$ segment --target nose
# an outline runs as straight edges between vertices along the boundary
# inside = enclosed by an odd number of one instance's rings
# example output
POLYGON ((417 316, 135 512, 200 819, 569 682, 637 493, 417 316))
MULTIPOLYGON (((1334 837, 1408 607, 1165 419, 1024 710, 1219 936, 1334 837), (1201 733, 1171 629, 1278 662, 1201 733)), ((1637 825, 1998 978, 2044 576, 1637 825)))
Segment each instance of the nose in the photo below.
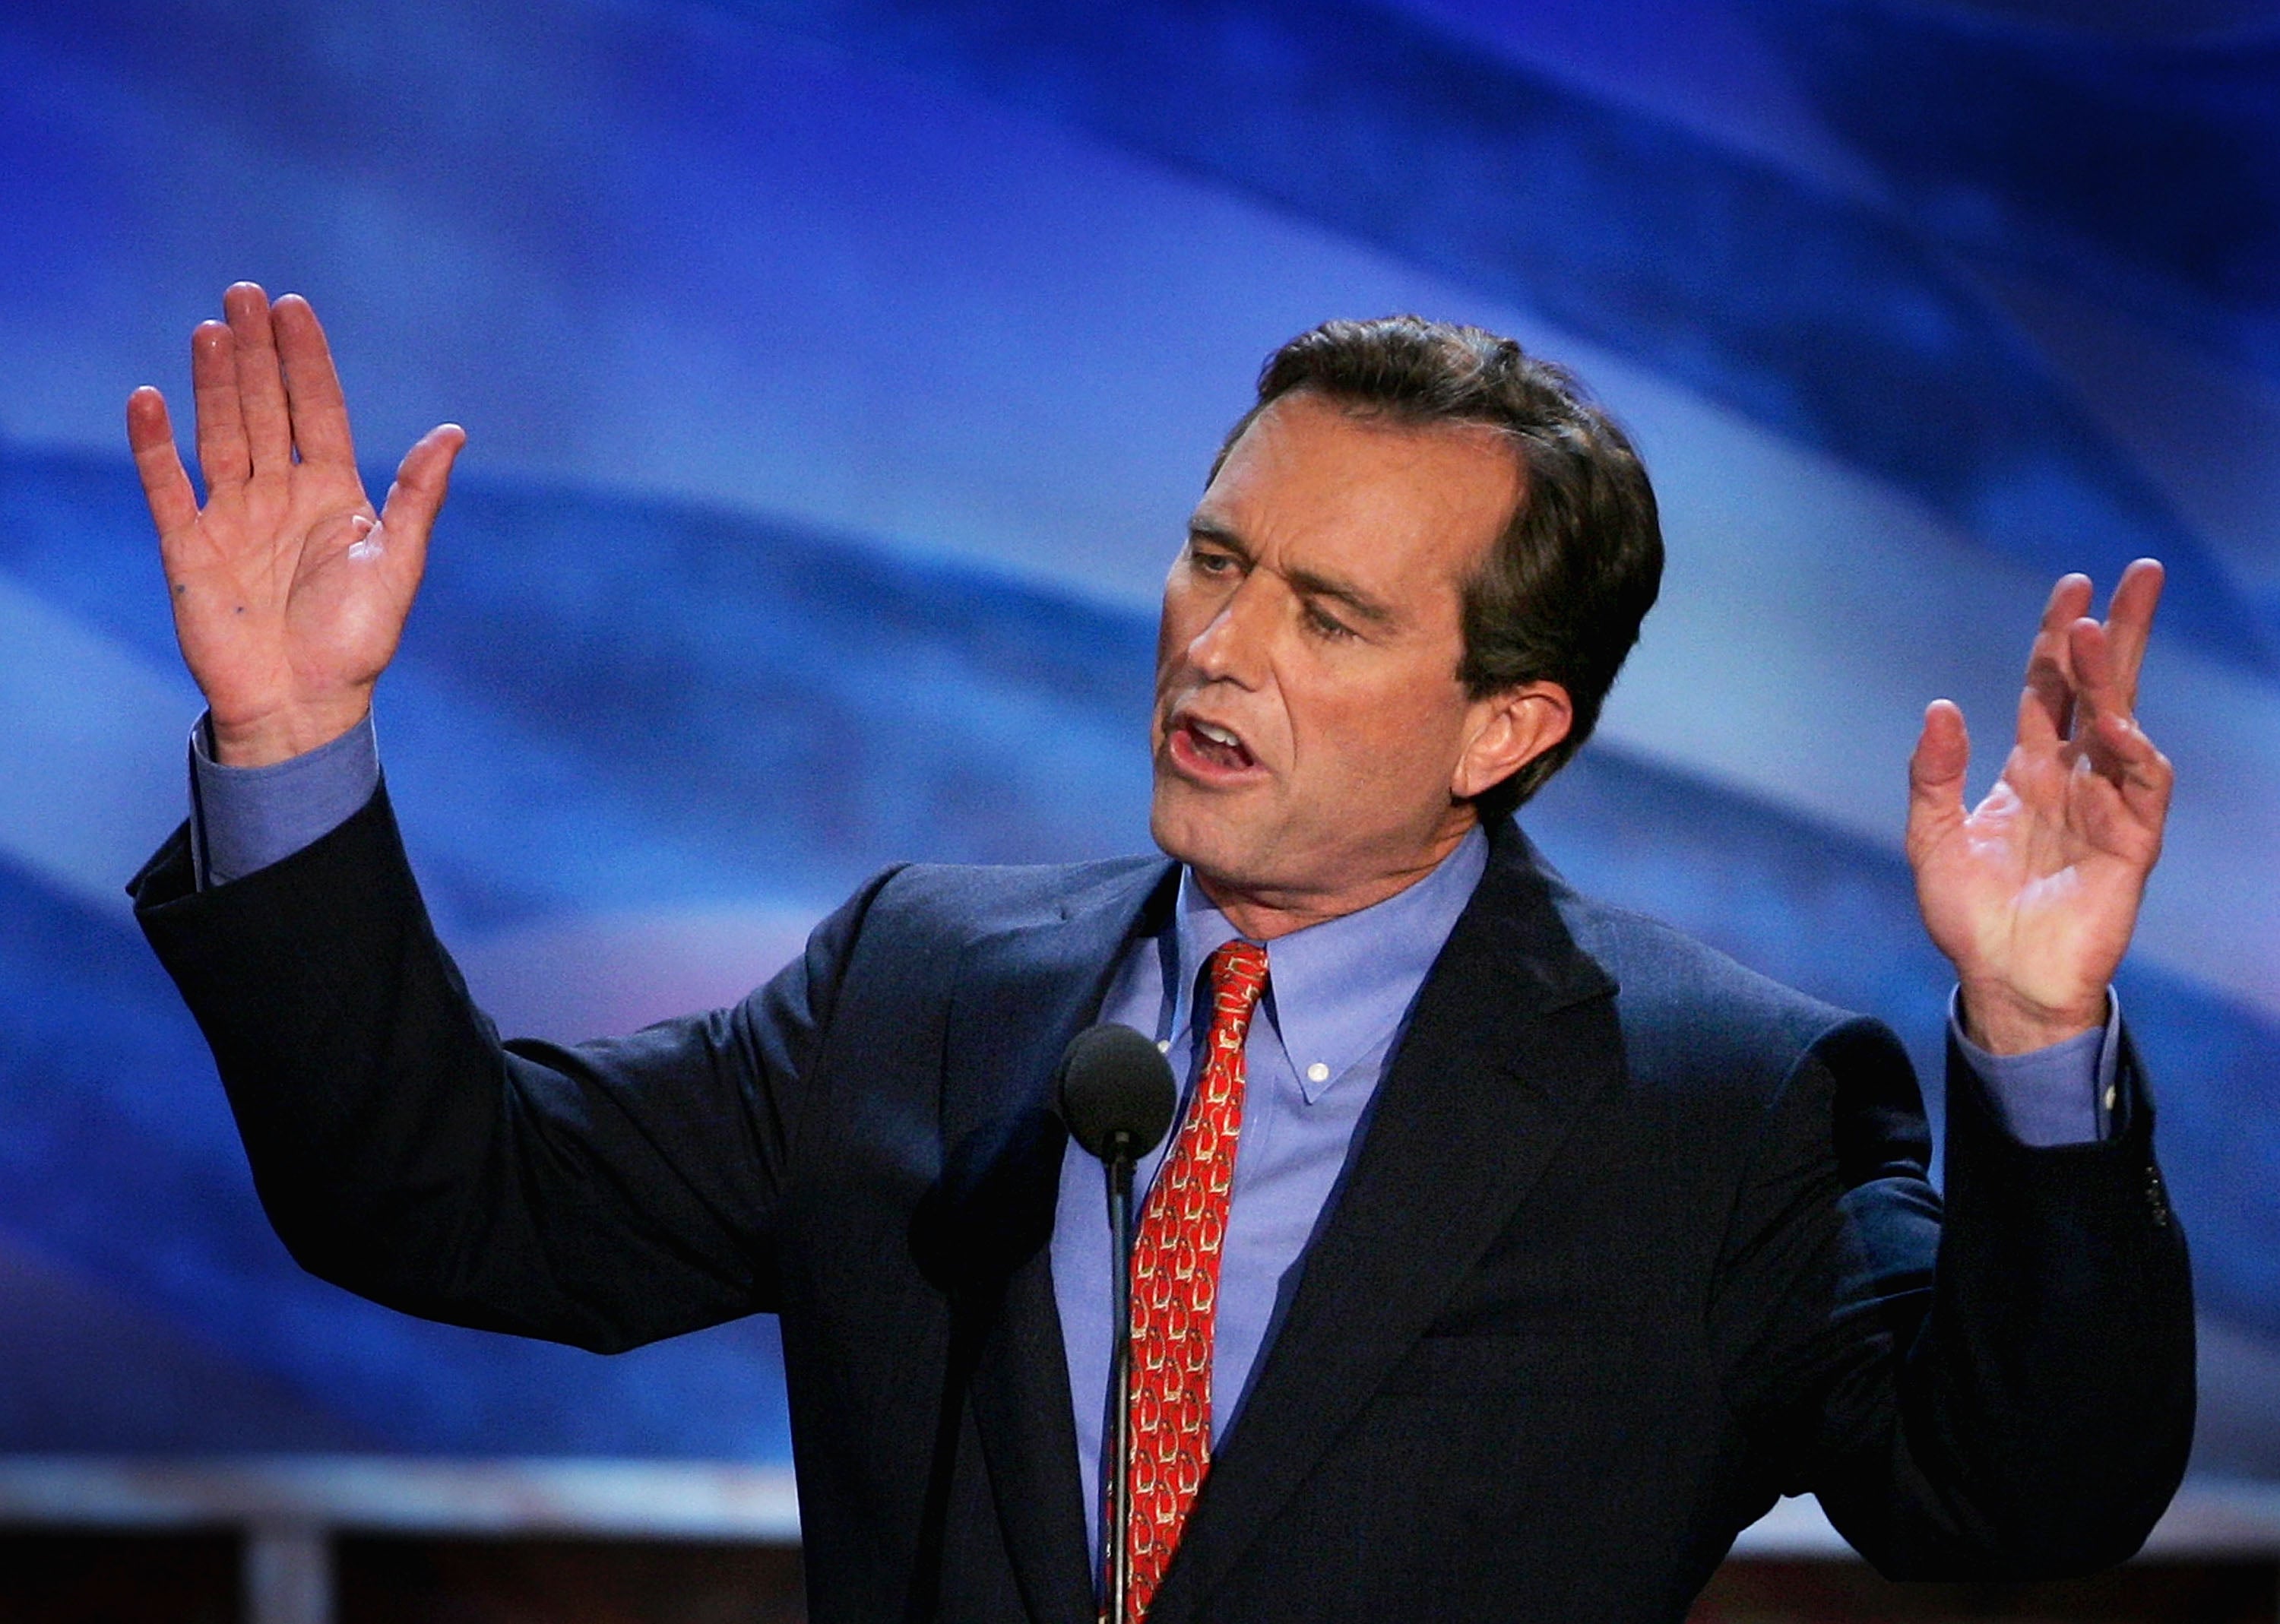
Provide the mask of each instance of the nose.
POLYGON ((1210 619, 1188 643, 1187 654, 1190 666, 1205 680, 1230 681, 1240 687, 1253 687, 1264 658, 1268 626, 1266 572, 1253 570, 1217 604, 1210 619))

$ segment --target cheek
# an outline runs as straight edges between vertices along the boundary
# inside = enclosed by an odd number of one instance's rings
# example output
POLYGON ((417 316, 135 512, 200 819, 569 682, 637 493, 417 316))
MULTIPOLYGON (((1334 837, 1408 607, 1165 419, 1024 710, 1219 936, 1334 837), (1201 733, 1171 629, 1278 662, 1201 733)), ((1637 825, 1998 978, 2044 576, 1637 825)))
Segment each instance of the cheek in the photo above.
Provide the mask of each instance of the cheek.
POLYGON ((1165 675, 1172 666, 1175 652, 1185 645, 1186 639, 1180 634, 1174 589, 1167 586, 1159 614, 1159 633, 1156 649, 1156 669, 1159 688, 1165 675))
POLYGON ((1461 707, 1438 702, 1438 696, 1421 693, 1416 683, 1389 683, 1292 711, 1294 757, 1309 775, 1318 774, 1369 794, 1373 799, 1436 800, 1444 795, 1455 758, 1461 707))

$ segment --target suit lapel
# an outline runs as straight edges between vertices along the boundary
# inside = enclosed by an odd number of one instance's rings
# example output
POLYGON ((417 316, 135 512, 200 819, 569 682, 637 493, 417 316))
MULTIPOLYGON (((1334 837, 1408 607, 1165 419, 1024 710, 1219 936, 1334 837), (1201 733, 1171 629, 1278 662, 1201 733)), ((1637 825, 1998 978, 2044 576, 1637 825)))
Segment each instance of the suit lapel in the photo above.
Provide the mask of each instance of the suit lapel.
POLYGON ((1164 896, 1170 866, 1155 863, 1074 899, 1057 920, 984 939, 969 951, 951 1012, 942 1112, 944 1158, 941 1205, 957 1216, 944 1227, 966 1273, 958 1316, 973 1329, 971 1406, 1011 1559, 1031 1617, 1044 1624, 1093 1620, 1095 1606, 1066 1358, 1050 1266, 1050 1237, 1065 1141, 1052 1095, 1056 1068, 1068 1041, 1096 1018, 1121 952, 1143 926, 1149 903, 1164 896))
POLYGON ((1152 1611, 1152 1620, 1184 1620, 1306 1479, 1336 1436, 1408 1350, 1543 1173, 1585 1098, 1621 1071, 1620 1046, 1611 1012, 1597 1001, 1615 989, 1608 975, 1576 947, 1553 906, 1552 884, 1519 831, 1508 825, 1497 832, 1487 872, 1421 992, 1413 1023, 1383 1083, 1342 1191, 1311 1249, 1287 1319, 1268 1351, 1227 1449, 1217 1456, 1152 1611))

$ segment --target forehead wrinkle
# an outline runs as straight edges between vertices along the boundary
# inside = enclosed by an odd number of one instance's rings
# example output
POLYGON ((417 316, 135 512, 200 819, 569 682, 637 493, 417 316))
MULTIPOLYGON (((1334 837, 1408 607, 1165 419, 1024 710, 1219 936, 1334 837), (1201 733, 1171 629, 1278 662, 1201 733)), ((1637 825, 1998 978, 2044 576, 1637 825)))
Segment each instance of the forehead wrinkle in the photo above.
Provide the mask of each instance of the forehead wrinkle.
MULTIPOLYGON (((1301 390, 1281 398, 1259 412, 1215 468, 1212 483, 1188 524, 1190 539, 1208 539, 1236 555, 1247 569, 1266 568, 1302 596, 1332 599, 1377 627, 1398 631, 1427 607, 1409 601, 1410 572, 1373 591, 1344 573, 1302 562, 1270 566, 1262 560, 1277 548, 1245 537, 1235 515, 1250 503, 1252 477, 1229 488, 1222 482, 1246 445, 1287 476, 1293 456, 1313 466, 1300 481, 1317 499, 1311 518, 1282 513, 1279 520, 1299 519, 1298 527, 1285 539, 1290 551, 1309 554, 1308 532, 1327 503, 1329 522, 1368 526, 1389 516, 1378 511, 1386 494, 1380 476, 1341 454, 1322 464, 1323 447, 1312 443, 1303 427, 1310 418, 1364 436, 1378 455, 1390 451, 1398 477, 1414 478, 1421 466, 1434 475, 1424 487, 1408 491, 1393 522, 1422 520, 1428 530, 1469 535, 1473 525, 1451 522, 1479 504, 1457 496, 1451 484, 1472 485, 1471 477, 1452 482, 1433 466, 1451 449, 1489 453, 1503 487, 1484 547, 1472 556, 1452 558, 1447 570, 1423 568, 1461 604, 1466 585, 1526 500, 1527 470, 1516 439, 1499 425, 1475 421, 1413 420, 1398 413, 1367 410, 1338 397, 1301 390)), ((1433 550, 1465 553, 1467 549, 1436 546, 1433 550)))

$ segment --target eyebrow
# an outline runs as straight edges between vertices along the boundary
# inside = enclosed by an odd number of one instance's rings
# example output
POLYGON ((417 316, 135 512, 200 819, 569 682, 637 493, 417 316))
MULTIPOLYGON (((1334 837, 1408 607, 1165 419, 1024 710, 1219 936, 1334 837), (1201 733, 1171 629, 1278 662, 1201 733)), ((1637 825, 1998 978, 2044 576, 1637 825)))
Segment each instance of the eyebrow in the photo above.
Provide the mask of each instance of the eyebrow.
MULTIPOLYGON (((1282 572, 1284 579, 1304 596, 1331 599, 1352 612, 1355 616, 1373 625, 1385 627, 1395 623, 1398 618, 1391 608, 1374 596, 1350 582, 1304 567, 1282 572)), ((1198 514, 1188 524, 1190 538, 1207 541, 1238 557, 1247 566, 1256 563, 1256 554, 1238 534, 1213 519, 1198 514)))

